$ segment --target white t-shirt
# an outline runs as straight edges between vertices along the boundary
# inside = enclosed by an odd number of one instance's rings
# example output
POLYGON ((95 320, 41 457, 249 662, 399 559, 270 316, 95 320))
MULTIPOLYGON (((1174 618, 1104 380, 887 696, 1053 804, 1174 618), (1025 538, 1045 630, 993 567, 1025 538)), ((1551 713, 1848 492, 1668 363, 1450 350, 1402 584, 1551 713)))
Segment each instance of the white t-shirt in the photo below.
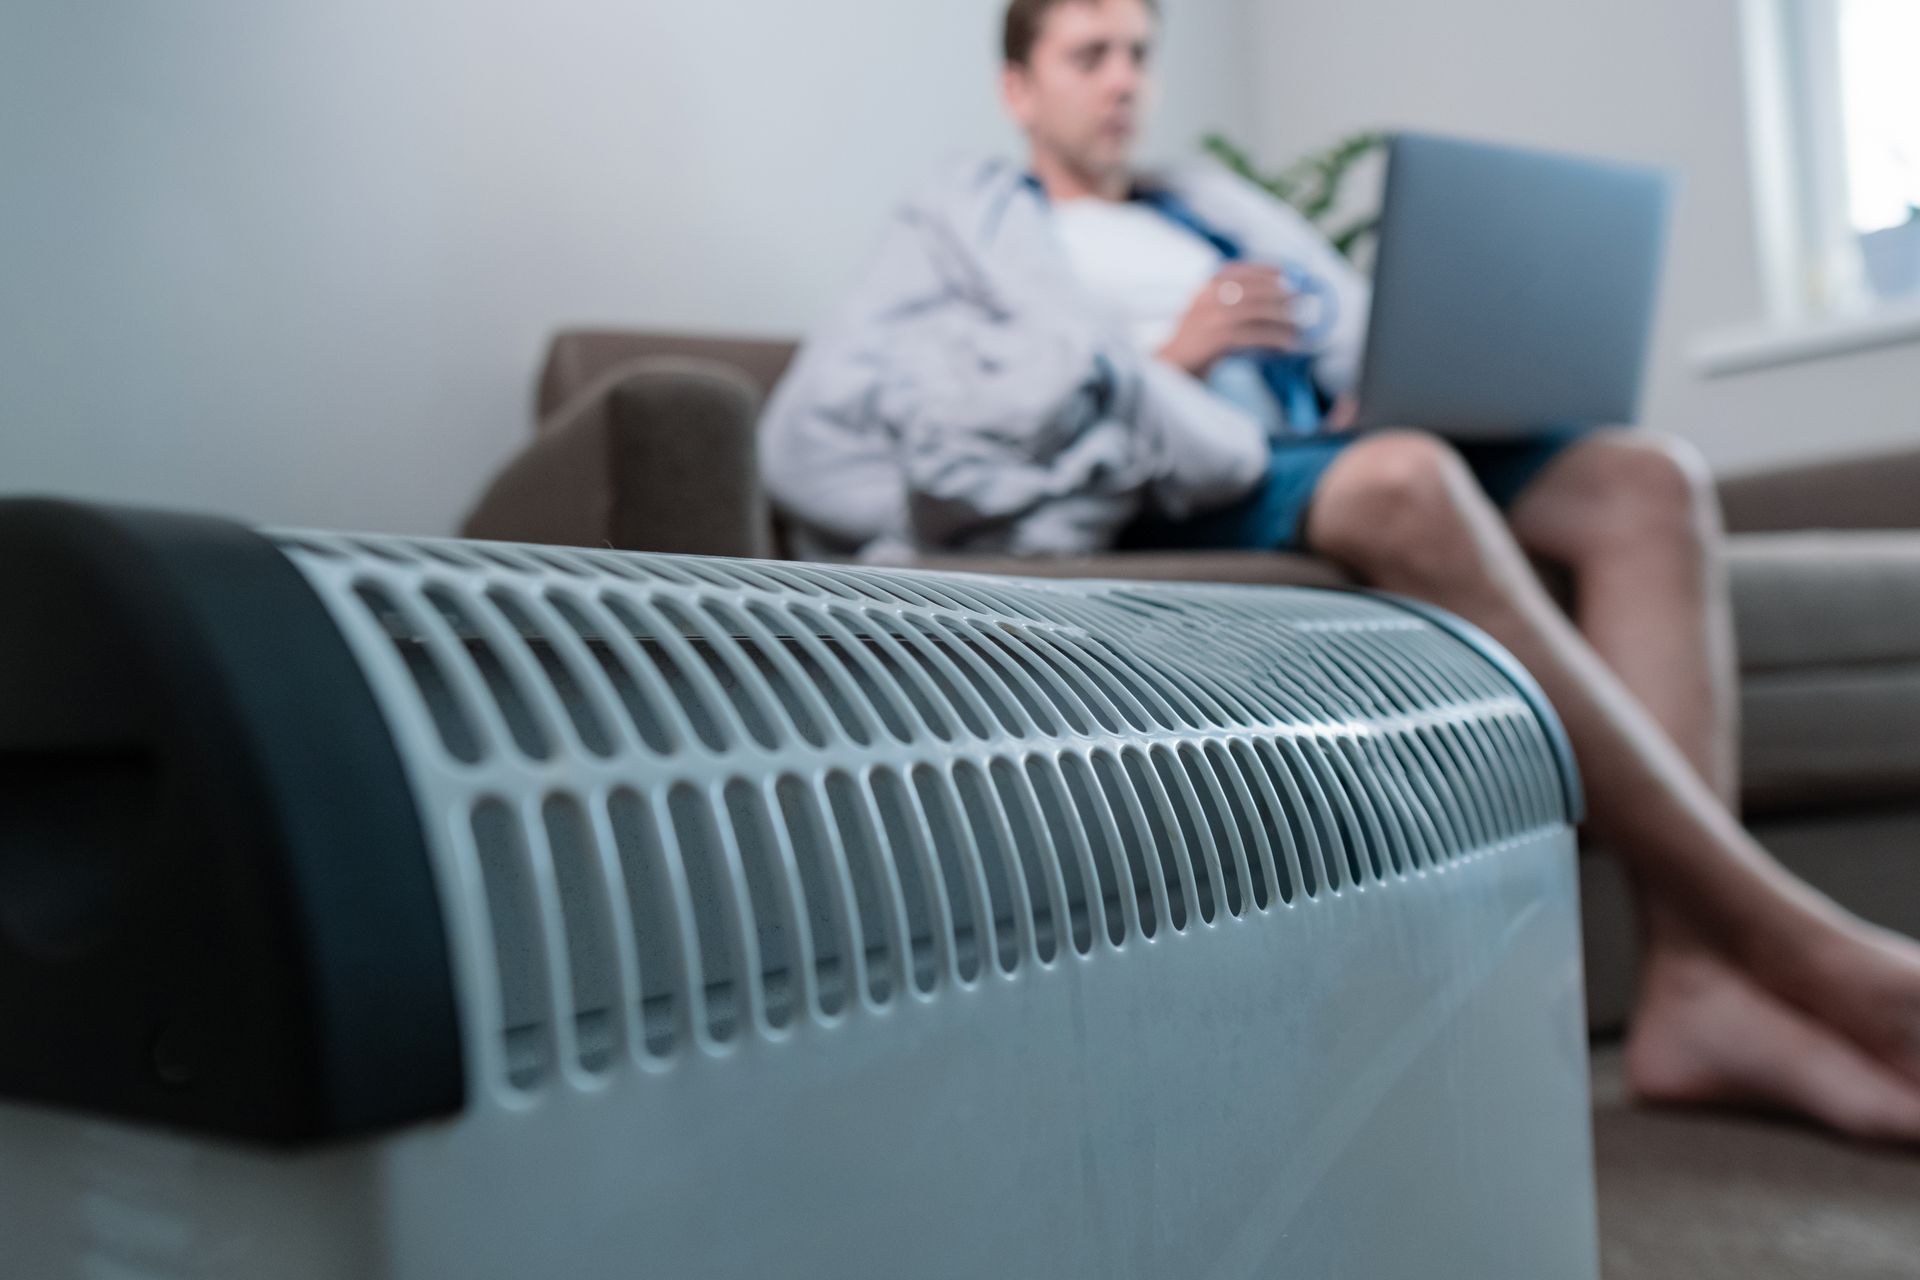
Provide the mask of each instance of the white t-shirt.
POLYGON ((1088 198, 1057 202, 1052 207, 1054 223, 1073 269, 1097 305, 1127 327, 1141 351, 1155 352, 1173 336, 1184 314, 1204 286, 1224 265, 1223 256, 1210 242, 1144 203, 1088 198))
MULTIPOLYGON (((1225 264, 1224 254, 1204 237, 1145 203, 1090 198, 1058 202, 1051 207, 1057 232, 1074 272, 1095 303, 1131 334, 1139 350, 1151 356, 1172 337, 1197 295, 1225 264)), ((1259 363, 1242 355, 1231 355, 1216 362, 1205 380, 1213 391, 1248 412, 1271 433, 1283 431, 1287 416, 1262 374, 1259 363)))

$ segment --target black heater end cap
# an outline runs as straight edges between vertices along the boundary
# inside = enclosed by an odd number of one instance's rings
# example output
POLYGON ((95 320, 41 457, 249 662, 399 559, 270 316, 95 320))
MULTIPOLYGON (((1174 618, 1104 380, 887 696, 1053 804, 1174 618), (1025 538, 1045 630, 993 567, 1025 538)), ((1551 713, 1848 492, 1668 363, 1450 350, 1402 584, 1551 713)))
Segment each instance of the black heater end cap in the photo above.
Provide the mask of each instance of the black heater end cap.
POLYGON ((284 1147, 362 1136, 458 1112, 466 1093, 447 933, 418 809, 384 718, 351 650, 302 574, 271 540, 235 522, 47 500, 0 501, 0 1097, 284 1147))

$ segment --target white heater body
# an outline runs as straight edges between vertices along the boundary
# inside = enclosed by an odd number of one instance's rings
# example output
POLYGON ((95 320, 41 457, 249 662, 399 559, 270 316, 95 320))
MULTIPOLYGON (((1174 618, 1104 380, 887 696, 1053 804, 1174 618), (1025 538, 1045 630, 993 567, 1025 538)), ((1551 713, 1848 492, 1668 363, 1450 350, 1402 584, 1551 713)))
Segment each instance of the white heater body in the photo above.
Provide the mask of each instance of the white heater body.
POLYGON ((33 1102, 0 1104, 0 1274, 25 1280, 645 1280, 652 1277, 1305 1277, 1593 1280, 1597 1257, 1575 877, 1576 784, 1553 715, 1515 666, 1463 624, 1386 596, 1304 589, 1057 582, 300 532, 268 536, 326 609, 388 727, 416 810, 445 932, 465 1100, 452 1113, 329 1142, 274 1147, 33 1102))

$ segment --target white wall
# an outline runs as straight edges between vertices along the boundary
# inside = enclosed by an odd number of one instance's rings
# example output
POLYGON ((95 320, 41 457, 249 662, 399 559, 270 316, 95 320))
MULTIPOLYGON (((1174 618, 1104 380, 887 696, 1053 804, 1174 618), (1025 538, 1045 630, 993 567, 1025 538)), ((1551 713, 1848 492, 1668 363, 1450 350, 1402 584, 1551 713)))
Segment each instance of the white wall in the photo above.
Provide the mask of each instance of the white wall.
POLYGON ((1723 0, 1255 0, 1250 42, 1265 69, 1255 74, 1256 150, 1281 160, 1360 127, 1402 126, 1580 150, 1666 165, 1680 172, 1683 186, 1646 413, 1647 424, 1691 437, 1720 470, 1736 470, 1781 461, 1920 444, 1920 346, 1911 344, 1709 380, 1693 371, 1688 355, 1702 334, 1758 322, 1765 309, 1751 198, 1738 3, 1723 0))
MULTIPOLYGON (((25 0, 0 6, 0 492, 53 492, 212 510, 273 522, 403 531, 445 532, 529 426, 530 384, 545 336, 558 325, 587 321, 748 332, 794 332, 809 323, 854 271, 889 201, 945 152, 1012 148, 993 93, 1000 0, 406 0, 341 0, 295 5, 234 0, 25 0)), ((1171 92, 1154 148, 1184 151, 1208 127, 1248 132, 1252 119, 1242 0, 1176 0, 1165 57, 1171 92)))

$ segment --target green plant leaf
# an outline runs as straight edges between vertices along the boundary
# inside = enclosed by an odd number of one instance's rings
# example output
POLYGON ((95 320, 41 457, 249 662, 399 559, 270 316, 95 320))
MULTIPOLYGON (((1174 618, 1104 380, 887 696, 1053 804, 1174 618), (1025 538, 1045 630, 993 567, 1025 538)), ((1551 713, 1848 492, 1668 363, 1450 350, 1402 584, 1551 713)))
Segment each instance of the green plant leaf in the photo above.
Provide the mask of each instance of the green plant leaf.
MULTIPOLYGON (((1298 210, 1309 222, 1326 232, 1323 222, 1339 207, 1341 193, 1354 167, 1386 146, 1387 138, 1383 132, 1369 131, 1348 136, 1321 150, 1298 159, 1276 172, 1265 173, 1246 150, 1218 132, 1204 136, 1201 147, 1233 172, 1298 210)), ((1328 235, 1330 241, 1339 253, 1351 258, 1356 248, 1377 229, 1377 216, 1368 215, 1328 235)))

